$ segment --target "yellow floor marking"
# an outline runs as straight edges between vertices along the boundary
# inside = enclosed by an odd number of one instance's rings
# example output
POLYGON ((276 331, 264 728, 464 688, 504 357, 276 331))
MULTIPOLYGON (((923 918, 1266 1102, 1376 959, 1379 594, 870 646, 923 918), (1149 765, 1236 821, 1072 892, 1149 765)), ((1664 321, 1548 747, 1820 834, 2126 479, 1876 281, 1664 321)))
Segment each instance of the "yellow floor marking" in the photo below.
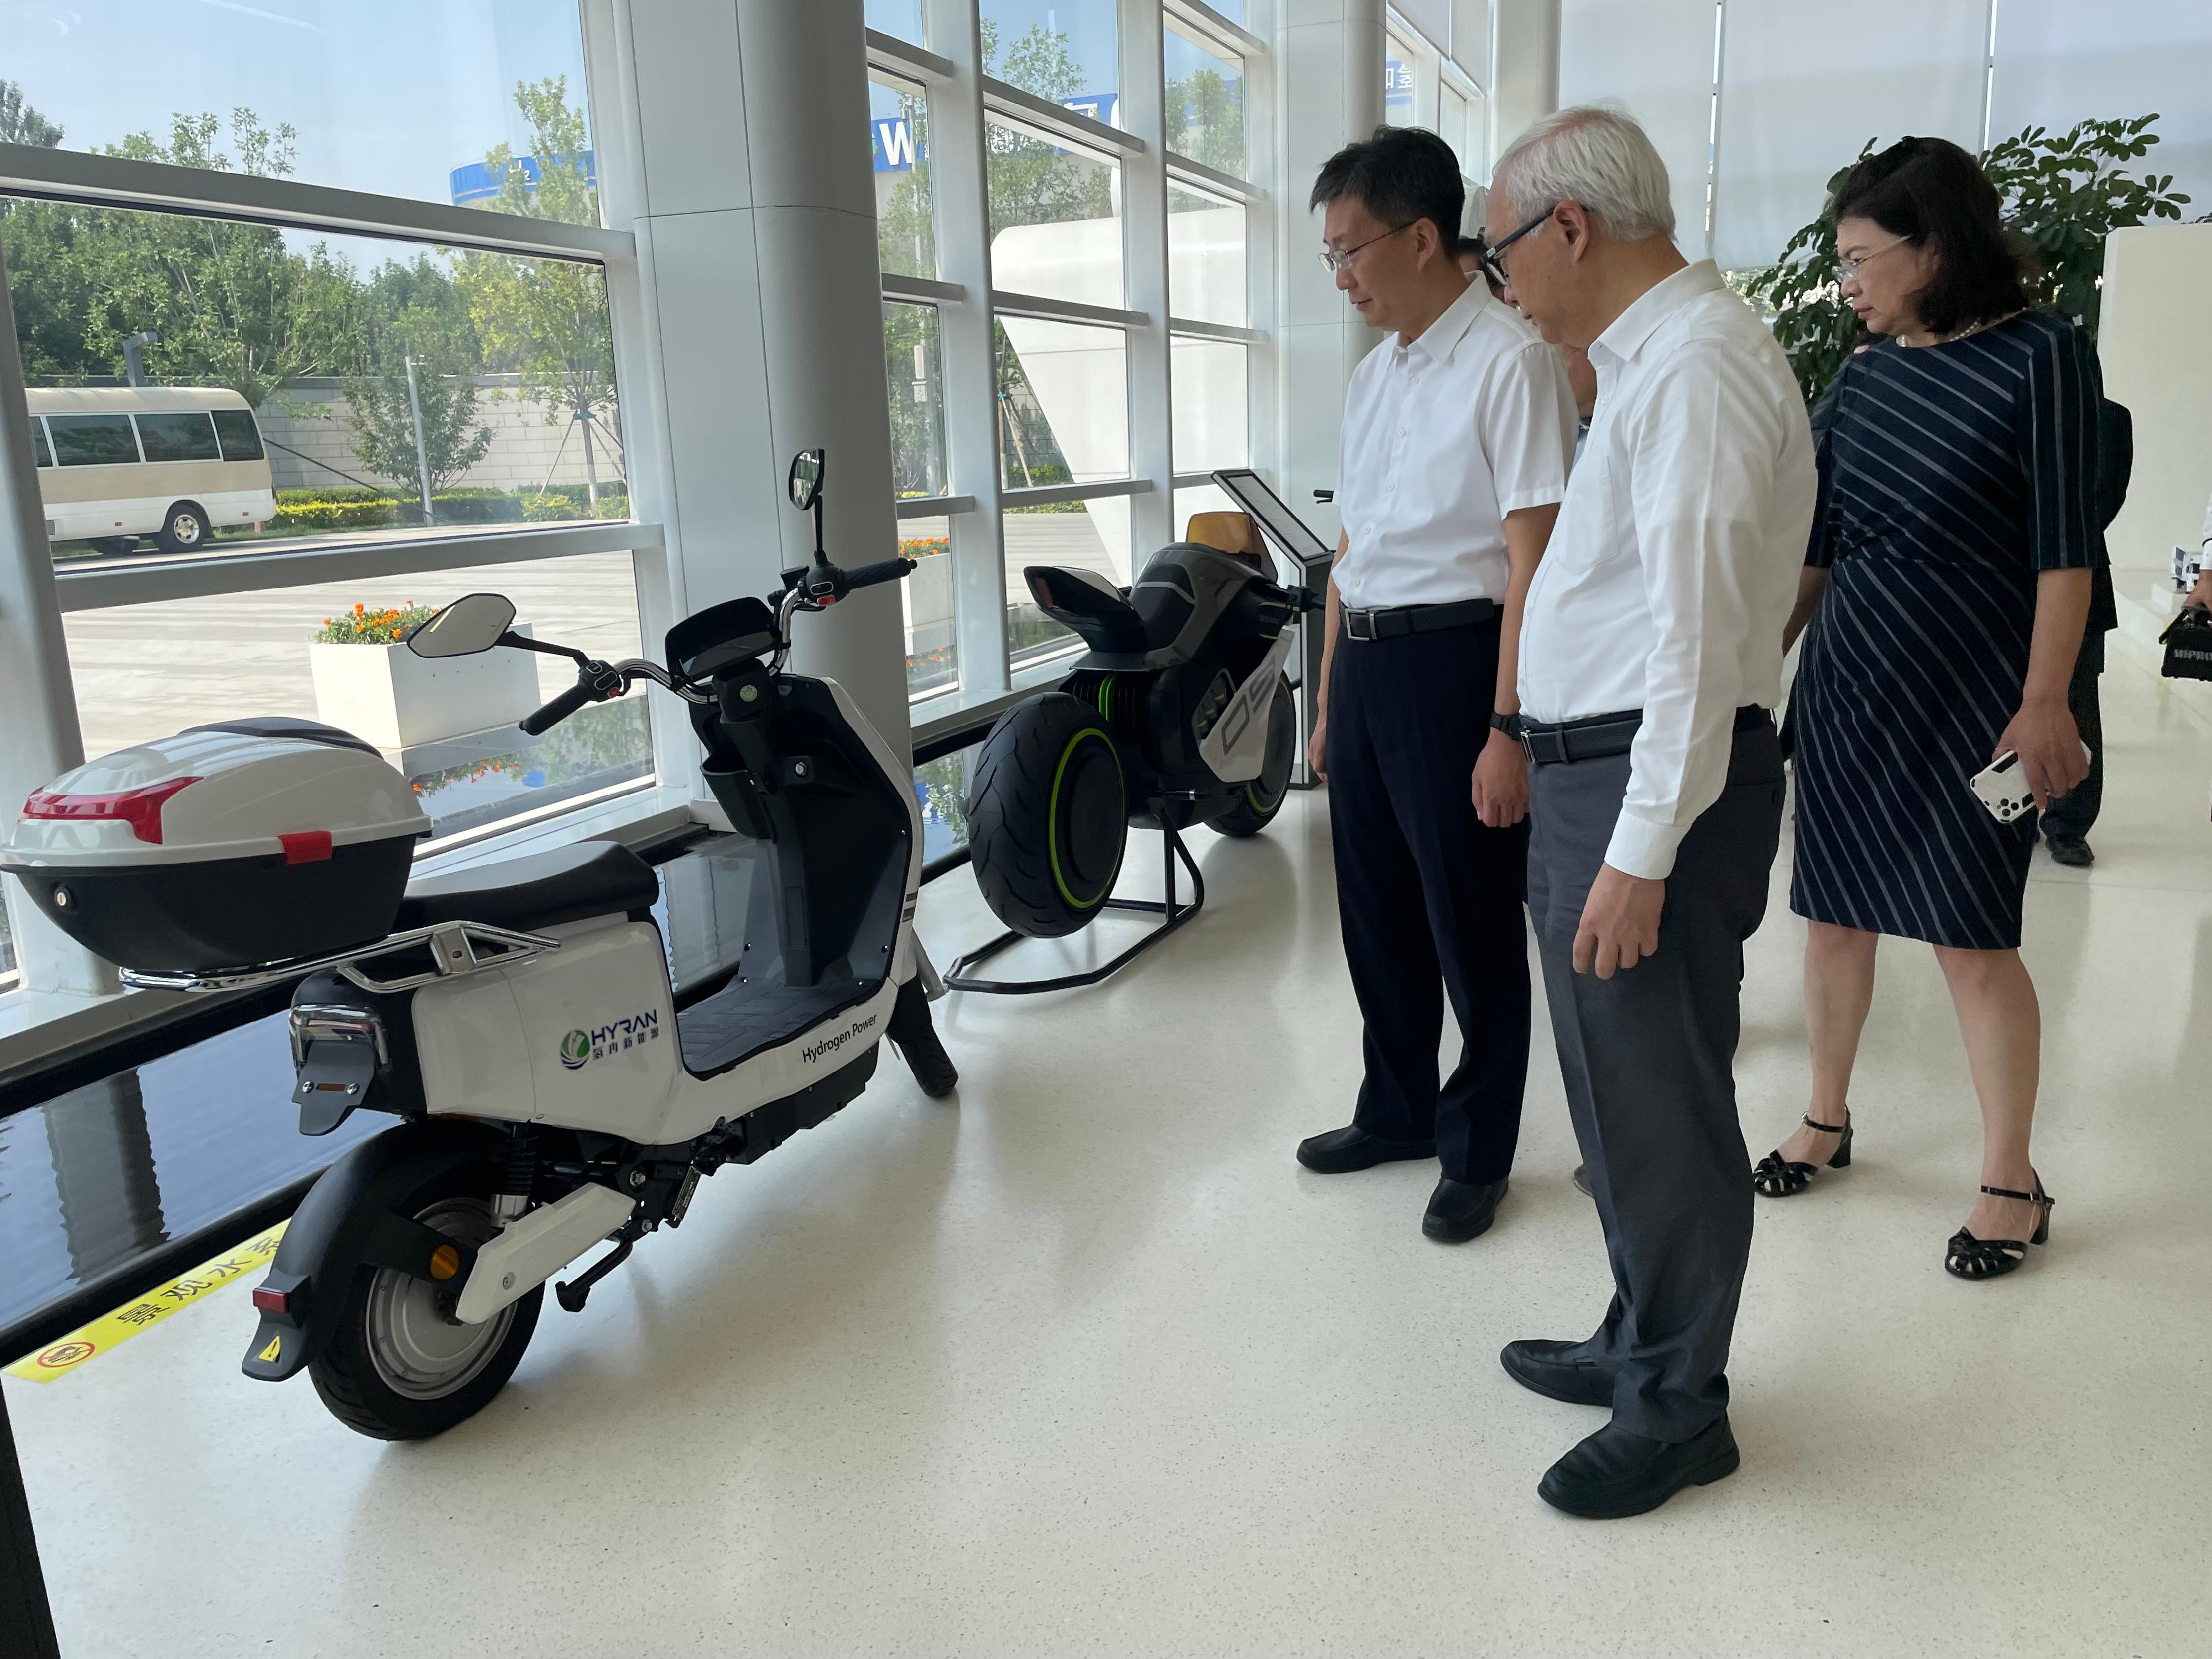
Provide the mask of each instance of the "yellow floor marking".
POLYGON ((268 1267, 289 1223, 282 1222, 233 1249, 125 1306, 85 1325, 62 1340, 7 1368, 7 1375, 40 1382, 55 1380, 232 1281, 268 1267))

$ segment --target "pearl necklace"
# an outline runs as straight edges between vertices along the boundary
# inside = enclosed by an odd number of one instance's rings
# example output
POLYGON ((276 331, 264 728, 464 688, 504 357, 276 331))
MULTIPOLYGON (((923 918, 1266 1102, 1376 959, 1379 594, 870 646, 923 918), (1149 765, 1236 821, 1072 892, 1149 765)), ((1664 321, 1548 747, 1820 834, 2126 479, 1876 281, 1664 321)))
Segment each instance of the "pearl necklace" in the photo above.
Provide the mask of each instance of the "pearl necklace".
POLYGON ((1931 336, 1917 346, 1902 336, 1898 337, 1899 344, 1917 349, 1936 344, 1954 343, 2013 319, 2024 313, 2024 308, 1999 317, 1982 320, 1941 337, 1931 336))

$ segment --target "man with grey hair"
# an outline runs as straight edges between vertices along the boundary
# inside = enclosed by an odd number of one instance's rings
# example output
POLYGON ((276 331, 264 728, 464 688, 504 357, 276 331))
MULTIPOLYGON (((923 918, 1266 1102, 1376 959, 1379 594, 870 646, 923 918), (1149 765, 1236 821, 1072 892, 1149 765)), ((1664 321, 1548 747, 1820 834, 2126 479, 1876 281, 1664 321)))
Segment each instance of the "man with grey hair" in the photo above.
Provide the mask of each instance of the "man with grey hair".
POLYGON ((1815 475, 1808 419, 1788 362, 1767 329, 1706 261, 1690 264, 1675 248, 1667 172, 1644 132, 1625 112, 1585 106, 1548 116, 1515 141, 1495 167, 1483 254, 1504 294, 1553 343, 1586 348, 1599 378, 1595 416, 1525 609, 1518 679, 1534 823, 1528 891, 1568 1102, 1606 1237, 1617 1293, 1598 1331, 1583 1342, 1515 1341, 1501 1357, 1514 1379, 1550 1397, 1611 1408, 1612 1420, 1558 1461, 1538 1489, 1555 1507, 1595 1518, 1638 1514, 1737 1468, 1724 1369, 1752 1234, 1751 1169, 1737 1120, 1733 1075, 1744 943, 1762 920, 1784 799, 1784 768, 1770 710, 1779 702, 1784 637, 1814 513, 1815 475))

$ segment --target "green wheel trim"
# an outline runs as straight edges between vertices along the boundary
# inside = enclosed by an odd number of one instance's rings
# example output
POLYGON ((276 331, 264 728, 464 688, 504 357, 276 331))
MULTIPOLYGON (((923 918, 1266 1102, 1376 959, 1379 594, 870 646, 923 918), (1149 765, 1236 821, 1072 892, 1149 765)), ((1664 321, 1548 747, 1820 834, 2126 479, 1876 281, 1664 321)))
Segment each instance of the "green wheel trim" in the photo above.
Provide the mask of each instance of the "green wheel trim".
POLYGON ((1115 764, 1118 779, 1121 769, 1118 752, 1105 734, 1092 727, 1076 732, 1065 747, 1055 771, 1048 808, 1048 852, 1055 884, 1063 898, 1075 909, 1083 910, 1096 907, 1110 891, 1118 873, 1119 860, 1103 889, 1088 900, 1079 898, 1068 887, 1059 855, 1057 804, 1066 769, 1078 745, 1087 738, 1105 741, 1115 764))

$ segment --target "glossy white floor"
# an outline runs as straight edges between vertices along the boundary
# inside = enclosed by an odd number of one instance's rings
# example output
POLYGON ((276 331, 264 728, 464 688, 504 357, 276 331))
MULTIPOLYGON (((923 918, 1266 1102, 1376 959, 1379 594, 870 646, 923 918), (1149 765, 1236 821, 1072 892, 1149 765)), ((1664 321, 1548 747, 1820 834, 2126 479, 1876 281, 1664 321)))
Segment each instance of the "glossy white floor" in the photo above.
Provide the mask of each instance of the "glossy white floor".
MULTIPOLYGON (((939 1014, 966 1079, 956 1105, 925 1101, 895 1061, 840 1119, 708 1185, 681 1233, 652 1239, 578 1317, 550 1310, 514 1384, 480 1419, 434 1443, 388 1448, 337 1428, 304 1382, 270 1389, 238 1375, 250 1317, 241 1285, 51 1386, 8 1385, 68 1654, 88 1656, 879 1654, 2184 1655, 2207 1651, 2212 1398, 2212 1142, 2202 1109, 2212 1060, 2212 729, 2124 661, 2106 678, 2112 781, 2094 872, 2036 868, 2028 936, 2050 1025, 2039 1163, 2057 1200, 2053 1245, 2004 1283, 1965 1285, 1939 1270, 1976 1178, 1976 1123, 1950 1012, 1924 949, 1890 947, 1856 1095, 1863 1138, 1856 1167, 1789 1205, 1763 1205, 1733 1371, 1743 1472, 1633 1522, 1572 1522, 1534 1496, 1543 1468, 1599 1419, 1517 1389, 1494 1361, 1508 1337, 1581 1334, 1601 1311, 1607 1284, 1594 1213, 1568 1183, 1574 1154, 1547 1032, 1540 1030, 1515 1188, 1491 1237, 1455 1249, 1419 1237, 1428 1169, 1316 1178, 1291 1163, 1294 1141, 1346 1116, 1358 1048, 1334 927, 1323 800, 1302 798, 1255 842, 1200 842, 1211 903, 1190 931, 1114 984, 1043 1000, 951 998, 939 1014)), ((1753 951, 1740 1086, 1754 1154, 1796 1119, 1805 1088, 1796 927, 1778 899, 1753 951)), ((922 914, 941 960, 988 927, 964 876, 928 889, 922 914)))

